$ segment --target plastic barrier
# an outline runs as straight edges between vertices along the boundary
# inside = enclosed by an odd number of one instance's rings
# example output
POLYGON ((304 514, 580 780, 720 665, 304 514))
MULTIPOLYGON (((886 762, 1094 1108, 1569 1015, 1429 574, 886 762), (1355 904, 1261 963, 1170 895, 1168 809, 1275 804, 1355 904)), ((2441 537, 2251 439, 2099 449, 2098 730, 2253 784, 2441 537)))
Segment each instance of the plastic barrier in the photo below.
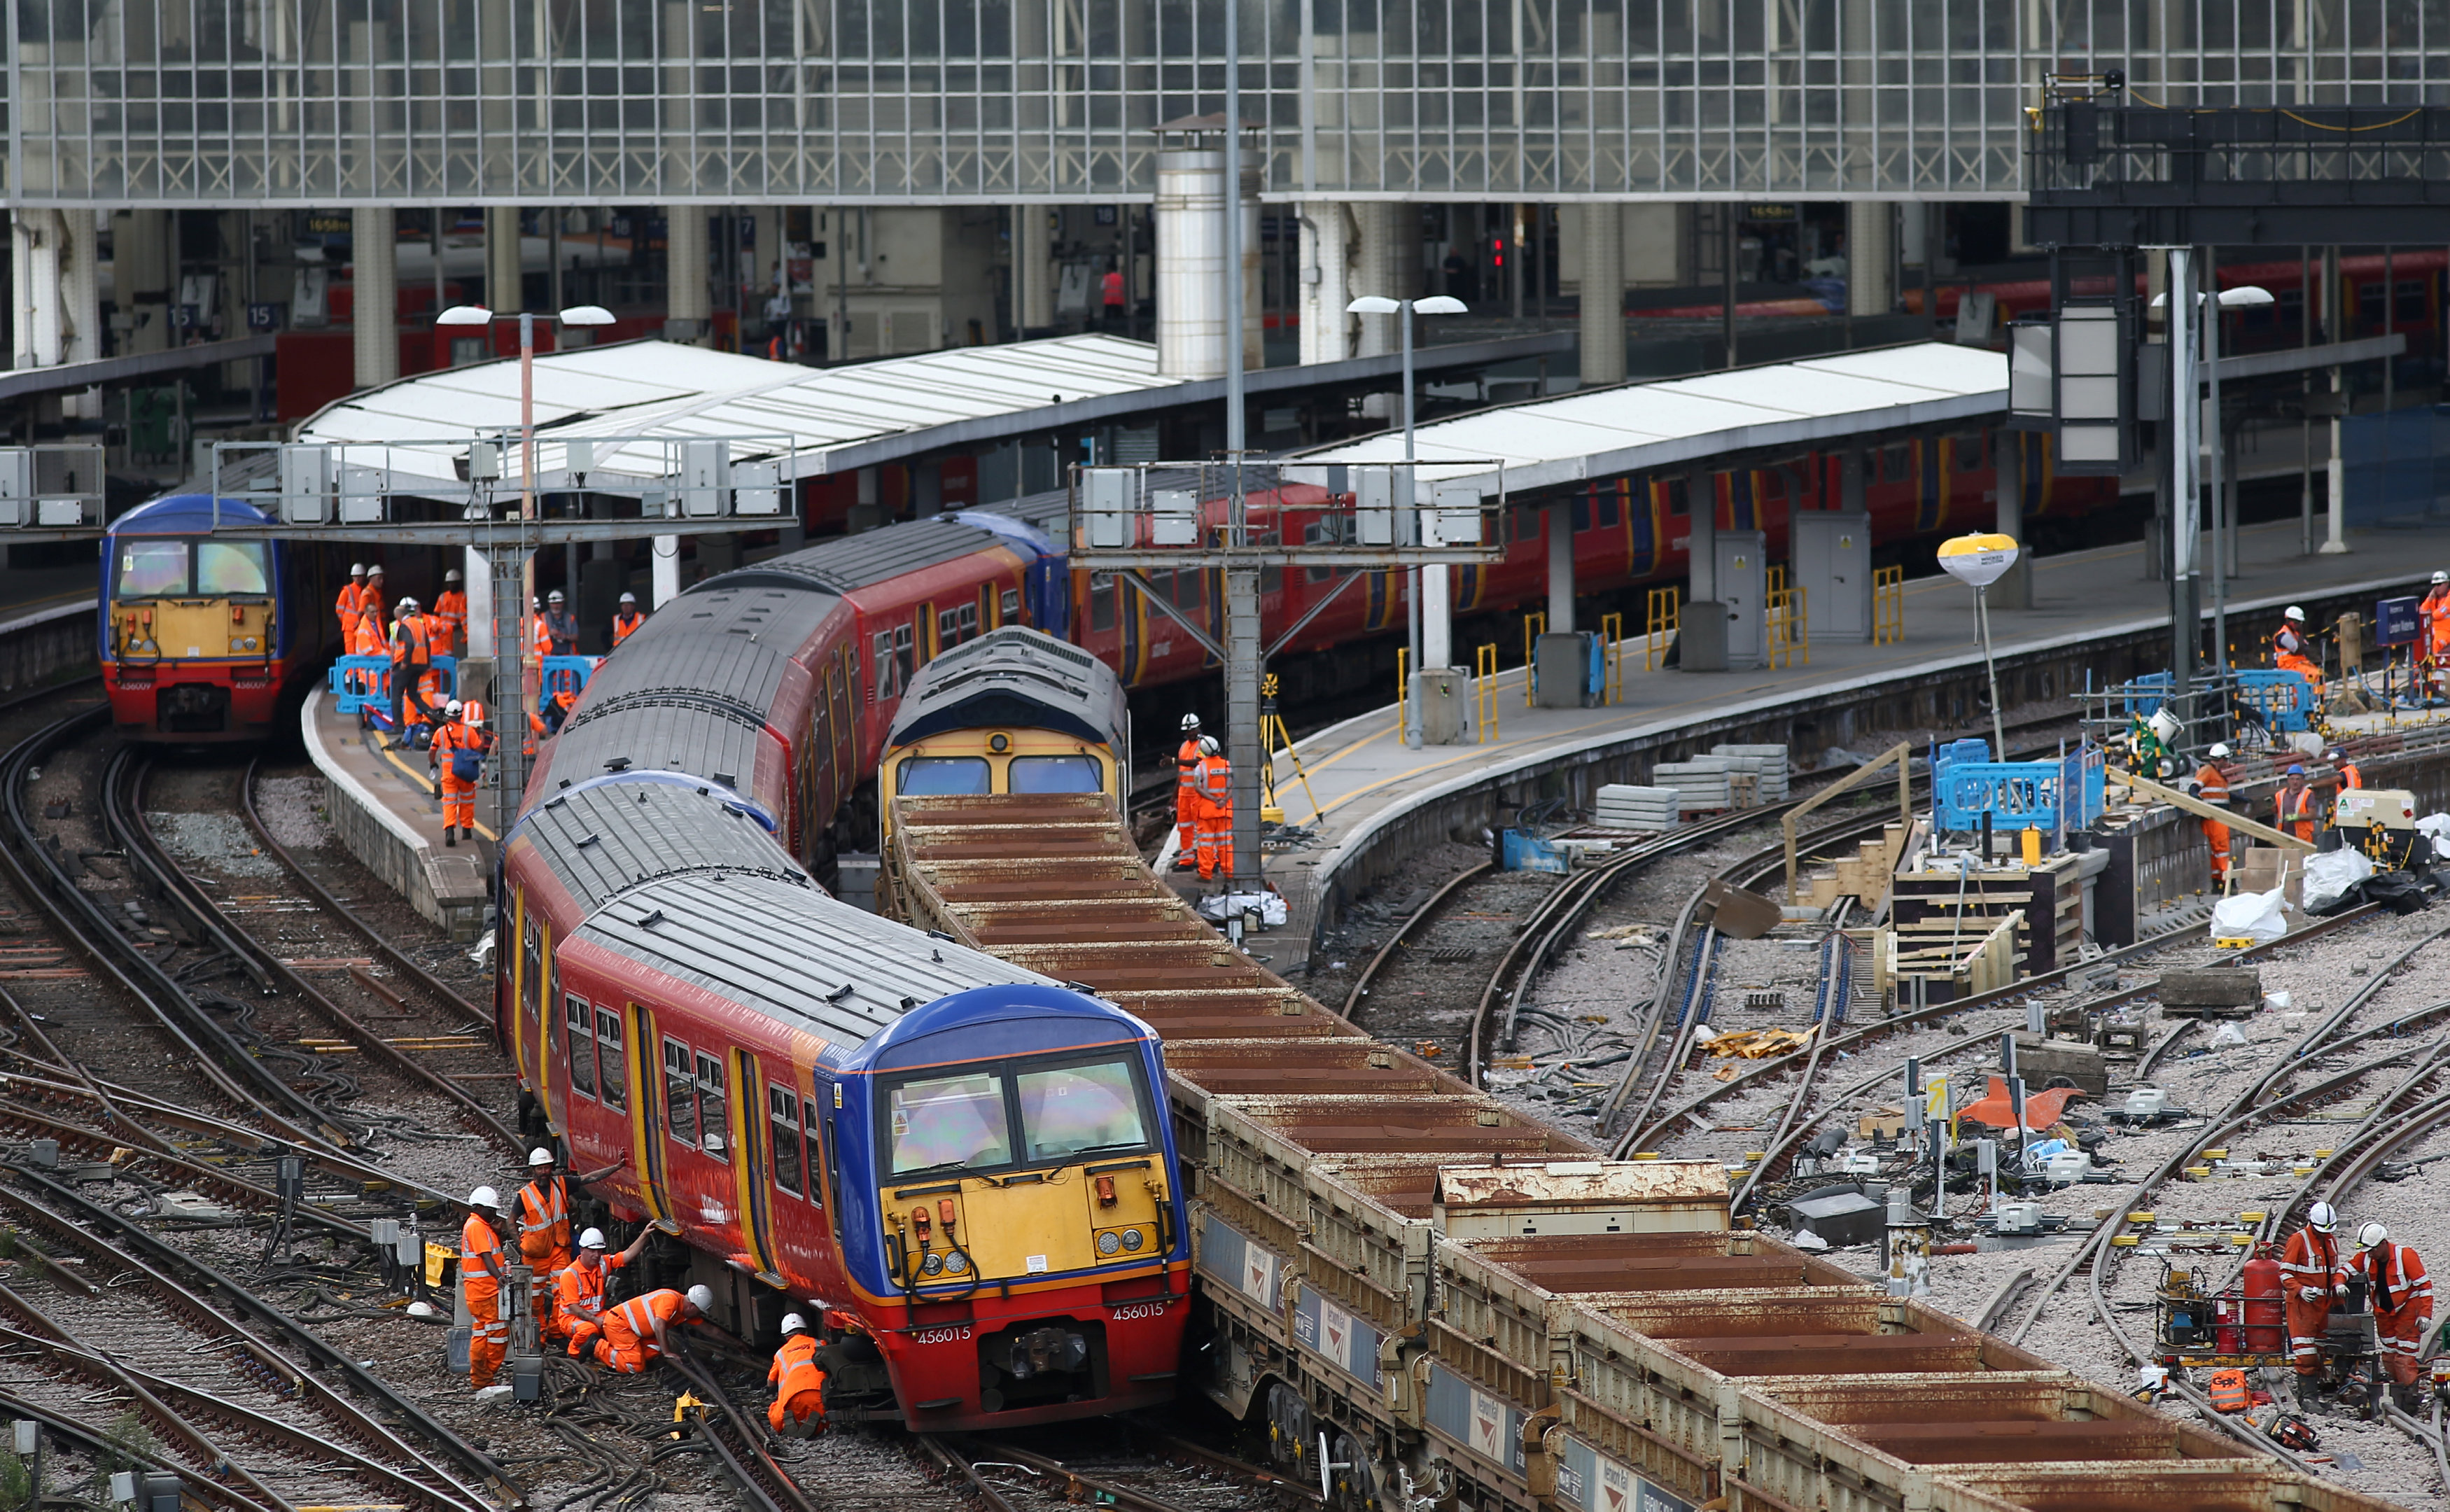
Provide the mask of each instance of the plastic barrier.
MULTIPOLYGON (((358 714, 370 708, 387 713, 391 707, 391 676, 394 664, 388 656, 349 656, 339 657, 327 675, 327 689, 335 700, 338 713, 358 714)), ((457 697, 457 657, 436 657, 432 665, 440 677, 442 698, 457 697)))
POLYGON ((2106 801, 2106 774, 2101 751, 2089 748, 2072 753, 2063 762, 1997 763, 1961 760, 1942 764, 1935 782, 1935 801, 1943 831, 1972 831, 1981 829, 1986 814, 1993 830, 2084 828, 2100 817, 2106 801), (2063 808, 2063 794, 2073 800, 2063 808))
POLYGON ((582 656, 549 656, 542 660, 542 687, 538 704, 559 692, 568 692, 574 695, 582 692, 601 658, 582 656))
POLYGON ((2315 703, 2311 681, 2299 671, 2276 669, 2237 669, 2233 674, 2238 685, 2237 703, 2255 709, 2269 729, 2276 731, 2304 731, 2310 727, 2315 703))

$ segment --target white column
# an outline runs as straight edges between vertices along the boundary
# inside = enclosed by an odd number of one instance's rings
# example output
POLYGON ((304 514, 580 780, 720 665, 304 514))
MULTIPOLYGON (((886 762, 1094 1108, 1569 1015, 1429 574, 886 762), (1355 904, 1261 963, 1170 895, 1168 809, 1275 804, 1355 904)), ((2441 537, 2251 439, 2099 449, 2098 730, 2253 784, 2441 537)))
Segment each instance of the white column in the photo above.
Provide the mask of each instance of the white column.
POLYGON ((108 212, 77 211, 63 216, 68 241, 61 265, 64 362, 97 360, 102 357, 98 252, 100 218, 108 212))
MULTIPOLYGON (((2336 412, 2328 422, 2328 457, 2325 469, 2327 492, 2326 538, 2319 549, 2320 554, 2343 554, 2350 550, 2344 540, 2345 482, 2343 454, 2343 417, 2336 412)), ((2338 247, 2334 246, 2324 249, 2322 267, 2324 317, 2330 340, 2343 340, 2345 328, 2335 313, 2343 303, 2338 247)), ((2344 406, 2346 391, 2341 367, 2329 369, 2330 390, 2344 406)))
POLYGON ((63 346, 60 290, 63 233, 59 212, 44 209, 17 209, 12 216, 12 309, 14 317, 13 366, 20 369, 53 366, 62 361, 63 346))
MULTIPOLYGON (((1388 201, 1360 202, 1350 206, 1359 229, 1357 261, 1351 290, 1353 296, 1374 295, 1400 299, 1395 236, 1397 205, 1388 201)), ((1363 357, 1393 355, 1399 343, 1394 315, 1359 316, 1359 344, 1354 355, 1363 357)))
POLYGON ((1350 239, 1347 213, 1338 202, 1313 201, 1301 205, 1301 250, 1299 330, 1302 364, 1340 361, 1352 356, 1351 320, 1345 309, 1351 299, 1350 239))
POLYGON ((1260 169, 1247 165, 1240 174, 1238 249, 1242 278, 1241 295, 1243 368, 1245 374, 1264 369, 1264 310, 1262 297, 1261 256, 1260 169))
POLYGON ((1581 207, 1580 311, 1581 383, 1586 387, 1621 384, 1625 378, 1625 331, 1623 307, 1624 271, 1623 223, 1616 205, 1587 204, 1581 207))
POLYGON ((494 584, 489 562, 483 552, 474 548, 464 548, 462 571, 467 606, 466 634, 469 657, 489 657, 494 656, 496 634, 494 612, 494 584))
MULTIPOLYGON (((2022 521, 2023 500, 2022 432, 2003 429, 1992 433, 1996 481, 1994 531, 2026 545, 2022 521)), ((2012 567, 1987 591, 1990 606, 2000 610, 2023 610, 2032 608, 2032 561, 2029 545, 2012 567)))
POLYGON ((1575 630, 1574 610, 1575 578, 1572 535, 1573 514, 1571 502, 1556 502, 1544 509, 1546 528, 1546 629, 1549 633, 1570 633, 1575 630))
MULTIPOLYGON (((1055 294, 1051 250, 1050 206, 1025 204, 1015 208, 1014 278, 1017 302, 1016 322, 1024 335, 1055 325, 1055 294)), ((1158 276, 1159 290, 1164 289, 1162 272, 1158 276)), ((1159 317, 1162 320, 1162 296, 1160 292, 1159 317)), ((1162 248, 1157 256, 1162 264, 1162 248)))
POLYGON ((710 242, 708 207, 691 204, 667 206, 668 287, 667 305, 668 335, 672 339, 701 344, 711 333, 712 300, 709 279, 710 242))
POLYGON ((523 301, 523 268, 518 209, 515 206, 496 205, 484 209, 486 262, 484 304, 495 311, 509 313, 519 311, 523 301))
POLYGON ((1226 370, 1223 283, 1223 151, 1193 148, 1165 151, 1159 154, 1155 206, 1157 362, 1160 374, 1194 380, 1221 378, 1226 370))
POLYGON ((1888 201, 1852 201, 1847 207, 1848 314, 1856 316, 1888 315, 1894 306, 1893 269, 1895 261, 1893 206, 1888 201))
POLYGON ((353 211, 353 339, 356 387, 366 388, 393 381, 399 378, 396 215, 390 207, 359 207, 353 211))
POLYGON ((1422 594, 1422 666, 1426 670, 1451 667, 1454 662, 1451 640, 1451 566, 1437 564, 1420 569, 1422 594))
POLYGON ((660 609, 679 595, 679 540, 677 536, 657 536, 652 538, 652 551, 651 593, 653 608, 660 609))

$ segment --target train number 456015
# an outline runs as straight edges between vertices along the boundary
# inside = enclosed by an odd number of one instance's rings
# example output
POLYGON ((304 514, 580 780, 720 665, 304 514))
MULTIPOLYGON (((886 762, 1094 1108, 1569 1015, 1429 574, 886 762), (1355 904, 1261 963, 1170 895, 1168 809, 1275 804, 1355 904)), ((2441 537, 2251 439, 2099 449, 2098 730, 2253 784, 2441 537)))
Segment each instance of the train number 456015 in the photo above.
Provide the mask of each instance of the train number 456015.
POLYGON ((934 1345, 964 1342, 972 1338, 972 1327, 965 1325, 921 1329, 912 1337, 917 1345, 934 1345))
POLYGON ((1110 1321, 1122 1322, 1162 1317, 1167 1309, 1167 1303, 1160 1301, 1136 1304, 1115 1308, 1110 1312, 1110 1321))

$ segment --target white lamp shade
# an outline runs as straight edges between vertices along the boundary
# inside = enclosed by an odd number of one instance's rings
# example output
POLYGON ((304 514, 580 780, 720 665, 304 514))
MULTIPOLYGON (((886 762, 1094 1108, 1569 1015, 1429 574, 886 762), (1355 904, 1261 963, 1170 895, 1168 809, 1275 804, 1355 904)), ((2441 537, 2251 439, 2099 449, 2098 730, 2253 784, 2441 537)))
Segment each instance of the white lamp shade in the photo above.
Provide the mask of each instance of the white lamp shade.
POLYGON ((1463 301, 1449 296, 1438 295, 1414 300, 1414 308, 1418 313, 1426 315, 1458 315, 1468 313, 1468 308, 1463 301))
POLYGON ((2012 567, 2022 552, 2014 538, 1995 533, 1978 533, 1947 540, 1938 550, 1938 565, 1953 577, 1978 589, 1989 587, 2012 567))
POLYGON ((615 323, 615 317, 609 311, 599 305, 581 305, 562 309, 557 318, 563 325, 583 326, 604 326, 615 323))
POLYGON ((1361 296, 1351 300, 1346 308, 1348 313, 1370 315, 1391 315, 1399 312, 1402 306, 1398 300, 1381 296, 1361 296))
POLYGON ((457 326, 490 324, 494 318, 492 312, 484 307, 469 305, 459 305, 444 310, 437 319, 437 324, 457 326))

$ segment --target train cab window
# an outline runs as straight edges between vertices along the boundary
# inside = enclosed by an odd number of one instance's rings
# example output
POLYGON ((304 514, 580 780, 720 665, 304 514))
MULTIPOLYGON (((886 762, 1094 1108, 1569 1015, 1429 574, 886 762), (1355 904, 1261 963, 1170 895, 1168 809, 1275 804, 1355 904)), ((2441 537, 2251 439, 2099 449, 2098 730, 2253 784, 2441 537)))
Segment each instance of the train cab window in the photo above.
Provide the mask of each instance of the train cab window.
POLYGON ((982 757, 912 757, 904 758, 897 770, 897 792, 904 796, 960 796, 987 795, 992 791, 988 764, 982 757))
POLYGON ((697 1114, 691 1053, 689 1046, 667 1038, 662 1045, 668 1134, 674 1141, 694 1148, 697 1142, 697 1114))
POLYGON ((593 1097, 596 1093, 596 1044, 592 1029, 592 1008, 582 998, 573 995, 565 998, 566 1039, 572 1085, 577 1093, 593 1097))
POLYGON ((185 595, 188 591, 188 544, 181 540, 153 540, 126 537, 121 539, 115 597, 126 599, 185 595))
POLYGON ((266 544, 259 541, 233 542, 209 540, 197 542, 195 563, 198 594, 202 596, 261 596, 270 593, 270 577, 266 544))
POLYGON ((1103 789, 1099 766, 1096 758, 1087 755, 1019 756, 1010 761, 1007 771, 1007 791, 1014 794, 1095 793, 1103 789))
POLYGON ((723 1065, 719 1059, 701 1054, 695 1056, 700 1148, 710 1156, 718 1160, 728 1160, 728 1112, 723 1065))
POLYGON ((1001 626, 1018 625, 1021 623, 1021 594, 1019 589, 1001 589, 999 600, 998 624, 1001 626))
POLYGON ((1012 1146, 1004 1098, 1004 1076, 989 1072, 904 1081, 891 1089, 886 1102, 889 1170, 897 1177, 929 1171, 1002 1166, 1012 1159, 1012 1146))
POLYGON ((772 1151, 773 1179, 780 1190, 802 1195, 807 1194, 799 1098, 787 1089, 769 1084, 768 1089, 770 1140, 772 1151))
POLYGON ((626 1070, 621 1018, 609 1010, 598 1009, 595 1013, 596 1036, 599 1047, 601 1074, 600 1082, 600 1099, 607 1108, 616 1111, 626 1111, 626 1070))
POLYGON ((1149 1128, 1132 1062, 1119 1059, 1022 1072, 1015 1077, 1024 1142, 1024 1159, 1034 1161, 1060 1158, 1087 1152, 1134 1148, 1149 1144, 1149 1128))

